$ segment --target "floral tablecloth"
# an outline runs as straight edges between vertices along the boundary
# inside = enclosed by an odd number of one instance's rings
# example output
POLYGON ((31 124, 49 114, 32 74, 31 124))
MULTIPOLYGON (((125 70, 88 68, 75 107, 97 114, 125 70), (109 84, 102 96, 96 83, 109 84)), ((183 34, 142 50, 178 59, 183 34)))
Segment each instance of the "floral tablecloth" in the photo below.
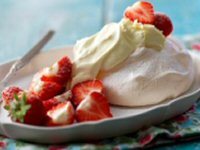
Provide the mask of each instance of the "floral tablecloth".
MULTIPOLYGON (((156 126, 152 126, 148 128, 142 129, 135 133, 103 140, 93 143, 69 143, 62 145, 41 145, 29 143, 21 141, 17 141, 0 135, 0 149, 6 149, 11 150, 15 149, 26 150, 60 150, 64 149, 71 150, 87 150, 92 149, 96 150, 105 149, 103 150, 110 149, 131 149, 144 148, 148 148, 161 145, 166 144, 181 142, 188 141, 200 138, 200 100, 191 107, 188 111, 183 114, 171 119, 166 121, 161 124, 156 126)), ((198 44, 199 36, 191 37, 186 37, 182 40, 186 42, 186 46, 195 50, 200 51, 200 44, 198 44)))

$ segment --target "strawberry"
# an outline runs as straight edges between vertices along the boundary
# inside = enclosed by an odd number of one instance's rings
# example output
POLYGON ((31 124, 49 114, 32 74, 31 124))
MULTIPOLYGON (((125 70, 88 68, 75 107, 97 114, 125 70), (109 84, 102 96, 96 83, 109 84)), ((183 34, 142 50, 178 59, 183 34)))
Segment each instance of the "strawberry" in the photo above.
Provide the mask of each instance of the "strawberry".
POLYGON ((37 96, 29 93, 25 93, 25 91, 21 96, 15 95, 15 97, 14 99, 8 107, 7 105, 6 109, 9 111, 9 115, 10 115, 12 120, 15 121, 22 123, 34 125, 42 125, 43 121, 43 120, 45 117, 45 111, 42 103, 38 98, 37 96))
POLYGON ((40 100, 47 100, 63 92, 63 90, 64 90, 62 86, 56 83, 52 82, 42 82, 42 84, 36 86, 41 86, 41 89, 38 90, 33 87, 30 87, 30 92, 32 92, 39 97, 40 100))
POLYGON ((64 57, 60 60, 50 67, 44 69, 43 74, 43 76, 41 78, 42 81, 49 81, 58 83, 62 85, 65 85, 71 78, 72 68, 72 64, 70 60, 66 55, 65 57, 64 57))
POLYGON ((78 106, 76 110, 76 118, 78 122, 92 121, 99 120, 107 118, 112 117, 112 114, 111 114, 108 102, 106 98, 103 94, 97 92, 93 92, 85 98, 78 106))
POLYGON ((14 86, 10 87, 8 87, 3 90, 2 95, 3 101, 5 102, 5 106, 10 104, 10 100, 11 102, 14 98, 14 95, 16 95, 24 90, 21 89, 21 88, 14 86))
POLYGON ((72 99, 73 103, 77 106, 81 101, 87 97, 90 93, 95 92, 103 93, 104 89, 103 84, 100 80, 87 80, 89 81, 85 81, 77 84, 73 87, 72 92, 73 97, 72 99))
POLYGON ((48 111, 47 114, 48 117, 47 126, 58 126, 72 124, 74 121, 74 116, 75 112, 73 106, 70 101, 66 101, 68 102, 64 102, 57 105, 48 111))
POLYGON ((129 7, 125 10, 125 17, 129 18, 132 21, 136 20, 141 23, 146 24, 153 24, 154 20, 154 9, 152 4, 148 2, 142 1, 138 1, 140 2, 136 2, 133 6, 129 7))
POLYGON ((43 105, 44 105, 46 111, 50 110, 53 106, 55 106, 60 103, 63 102, 71 100, 72 95, 71 92, 72 91, 68 91, 62 94, 52 98, 48 100, 43 101, 43 105))
POLYGON ((172 22, 168 16, 162 13, 155 13, 155 19, 154 23, 155 27, 162 31, 165 36, 168 36, 173 30, 173 26, 172 22))
POLYGON ((41 75, 42 75, 40 71, 39 73, 38 73, 34 76, 30 86, 29 91, 33 93, 38 96, 40 100, 47 100, 63 92, 64 88, 63 86, 55 82, 47 82, 41 81, 41 75))
POLYGON ((44 82, 44 83, 41 90, 39 91, 34 91, 34 93, 38 95, 40 100, 46 100, 51 98, 63 92, 64 88, 63 90, 63 87, 56 83, 52 82, 44 82))

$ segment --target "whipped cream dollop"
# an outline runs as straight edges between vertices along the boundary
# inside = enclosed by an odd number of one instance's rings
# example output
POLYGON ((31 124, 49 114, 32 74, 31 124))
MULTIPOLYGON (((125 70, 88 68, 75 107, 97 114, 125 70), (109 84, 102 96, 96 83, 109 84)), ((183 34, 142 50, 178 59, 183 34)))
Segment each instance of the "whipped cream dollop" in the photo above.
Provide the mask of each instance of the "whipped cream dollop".
POLYGON ((194 71, 193 62, 191 57, 188 52, 169 39, 167 39, 164 48, 159 52, 151 48, 142 47, 137 49, 135 52, 130 55, 128 59, 116 68, 101 75, 100 78, 102 79, 107 91, 106 95, 108 96, 109 102, 116 105, 125 106, 143 106, 147 105, 156 104, 165 100, 174 98, 178 96, 184 92, 189 89, 193 81, 194 75, 194 71))
POLYGON ((101 31, 91 36, 78 41, 74 47, 74 58, 73 73, 72 86, 80 82, 91 79, 95 79, 100 72, 104 72, 109 71, 114 68, 118 65, 126 60, 134 51, 140 47, 145 47, 154 49, 156 51, 160 51, 163 47, 165 42, 165 38, 161 32, 152 25, 138 23, 136 20, 134 23, 129 20, 124 18, 118 23, 112 23, 104 26, 101 31))

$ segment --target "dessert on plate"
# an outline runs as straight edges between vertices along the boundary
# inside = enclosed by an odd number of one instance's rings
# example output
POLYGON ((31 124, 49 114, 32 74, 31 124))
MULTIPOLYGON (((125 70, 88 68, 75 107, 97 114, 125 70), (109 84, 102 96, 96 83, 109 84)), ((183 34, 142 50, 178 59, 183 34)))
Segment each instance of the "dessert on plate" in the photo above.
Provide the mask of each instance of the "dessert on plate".
POLYGON ((102 80, 106 88, 106 94, 110 103, 113 104, 123 106, 142 106, 156 104, 165 100, 175 98, 189 89, 193 81, 194 74, 192 58, 191 57, 186 50, 182 49, 177 43, 171 40, 169 36, 173 29, 172 21, 165 14, 154 12, 153 6, 148 2, 138 2, 125 10, 125 17, 118 23, 111 23, 103 27, 101 31, 89 37, 83 39, 77 42, 74 48, 74 74, 72 82, 72 85, 85 80, 96 78, 102 80))
POLYGON ((152 4, 144 1, 140 1, 125 9, 124 16, 118 23, 111 23, 104 26, 98 33, 80 40, 76 43, 73 50, 74 56, 74 61, 65 56, 51 66, 43 69, 34 75, 28 91, 15 86, 7 87, 2 93, 4 108, 7 109, 12 120, 21 123, 44 126, 59 126, 88 121, 95 121, 103 119, 111 118, 112 114, 110 110, 109 103, 115 105, 130 107, 136 107, 157 104, 168 99, 176 98, 189 89, 192 84, 194 76, 193 62, 191 57, 176 41, 169 39, 173 29, 172 22, 168 16, 162 13, 155 12, 152 4))

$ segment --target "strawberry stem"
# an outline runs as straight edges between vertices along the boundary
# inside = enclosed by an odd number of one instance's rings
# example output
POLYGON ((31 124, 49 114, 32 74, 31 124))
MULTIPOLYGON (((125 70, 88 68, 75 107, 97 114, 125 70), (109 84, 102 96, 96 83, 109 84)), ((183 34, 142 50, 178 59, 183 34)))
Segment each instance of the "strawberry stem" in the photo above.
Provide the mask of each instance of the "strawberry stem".
POLYGON ((22 123, 24 122, 24 118, 27 112, 31 107, 31 105, 27 104, 27 98, 25 93, 24 92, 21 98, 19 98, 19 97, 16 93, 14 96, 14 100, 11 104, 11 105, 4 109, 10 110, 9 111, 11 116, 14 121, 18 121, 22 123))

